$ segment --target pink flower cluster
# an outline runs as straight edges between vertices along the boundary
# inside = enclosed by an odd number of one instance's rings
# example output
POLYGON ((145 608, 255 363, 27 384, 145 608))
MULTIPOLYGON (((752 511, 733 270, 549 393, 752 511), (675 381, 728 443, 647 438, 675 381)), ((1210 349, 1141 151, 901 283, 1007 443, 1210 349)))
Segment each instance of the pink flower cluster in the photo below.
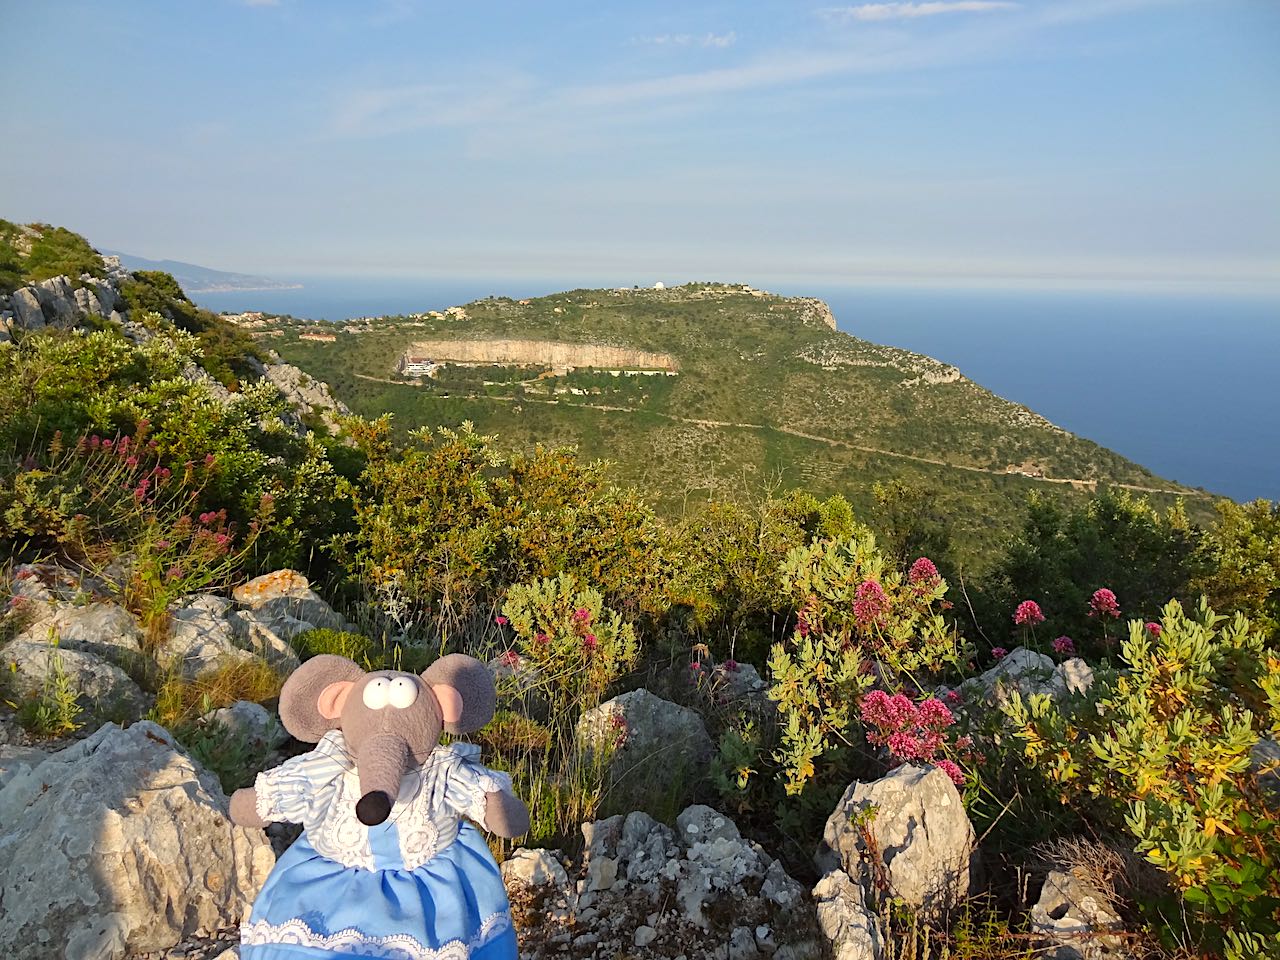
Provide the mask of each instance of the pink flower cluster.
POLYGON ((868 625, 878 622, 888 611, 888 600, 881 585, 876 580, 867 580, 860 584, 856 591, 853 609, 855 618, 861 625, 868 625))
POLYGON ((946 705, 933 696, 917 704, 901 692, 892 696, 881 690, 873 690, 864 696, 859 704, 863 723, 876 729, 867 732, 867 741, 874 745, 887 747, 896 762, 919 761, 934 763, 945 771, 958 785, 964 782, 964 775, 953 761, 936 758, 946 744, 945 729, 954 723, 954 717, 946 705))
POLYGON ((1009 652, 1006 648, 997 646, 992 648, 991 653, 993 659, 999 660, 1006 656, 1009 652))
POLYGON ((1106 588, 1099 588, 1093 595, 1089 603, 1090 609, 1089 616, 1118 618, 1121 613, 1116 596, 1112 591, 1106 588))
POLYGON ((1149 622, 1144 625, 1146 629, 1153 637, 1157 638, 1161 636, 1162 632, 1162 628, 1160 624, 1155 622, 1149 622))
POLYGON ((1073 640, 1069 637, 1064 635, 1059 637, 1052 641, 1052 648, 1057 654, 1066 655, 1074 654, 1075 650, 1073 640))
POLYGON ((920 557, 912 565, 908 574, 908 581, 912 584, 922 584, 932 586, 940 577, 936 565, 928 558, 920 557))
POLYGON ((1045 618, 1038 604, 1032 600, 1025 600, 1018 605, 1014 615, 1015 624, 1021 626, 1034 626, 1044 622, 1045 618))

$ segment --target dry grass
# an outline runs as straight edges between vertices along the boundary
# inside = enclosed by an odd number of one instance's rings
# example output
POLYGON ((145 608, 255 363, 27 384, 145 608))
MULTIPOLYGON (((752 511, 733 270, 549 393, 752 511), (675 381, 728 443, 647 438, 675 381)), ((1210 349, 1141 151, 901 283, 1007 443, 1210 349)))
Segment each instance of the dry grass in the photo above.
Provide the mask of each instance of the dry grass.
POLYGON ((169 729, 182 724, 191 722, 208 711, 231 705, 240 699, 263 704, 278 697, 285 678, 268 664, 258 659, 250 661, 231 659, 214 671, 194 680, 188 680, 176 674, 170 675, 160 684, 152 717, 159 723, 169 729))

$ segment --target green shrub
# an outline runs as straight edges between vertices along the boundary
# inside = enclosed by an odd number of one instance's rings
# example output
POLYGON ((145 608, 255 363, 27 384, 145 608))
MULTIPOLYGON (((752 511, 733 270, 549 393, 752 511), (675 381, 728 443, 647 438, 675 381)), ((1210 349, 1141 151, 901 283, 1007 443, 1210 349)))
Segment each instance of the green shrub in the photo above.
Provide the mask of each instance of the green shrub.
POLYGON ((83 711, 78 699, 78 694, 67 675, 59 653, 55 650, 49 660, 49 670, 39 690, 32 696, 21 700, 17 705, 17 719, 26 730, 40 737, 62 737, 74 733, 83 726, 80 718, 83 711))
MULTIPOLYGON (((264 738, 264 742, 252 743, 244 733, 234 733, 223 724, 215 721, 181 723, 172 731, 176 739, 201 766, 217 776, 224 793, 229 796, 237 789, 252 785, 258 772, 264 768, 272 751, 268 743, 270 736, 264 738)), ((202 713, 207 713, 217 708, 209 701, 202 704, 202 713)))
POLYGON ((1280 658, 1265 648, 1262 637, 1242 614, 1230 620, 1214 614, 1204 600, 1191 617, 1175 601, 1167 605, 1158 632, 1135 620, 1119 653, 1124 670, 1095 682, 1096 692, 1089 700, 1061 708, 1046 696, 1014 697, 1005 709, 1024 744, 1026 759, 1059 789, 1064 802, 1088 803, 1095 818, 1109 829, 1129 832, 1147 861, 1165 871, 1191 913, 1206 925, 1206 935, 1217 948, 1228 929, 1271 935, 1280 930, 1280 824, 1250 767, 1250 753, 1261 737, 1280 733, 1280 658))
POLYGON ((84 238, 65 228, 36 224, 38 235, 32 240, 29 252, 23 264, 25 282, 37 282, 59 276, 68 276, 74 283, 85 273, 102 278, 104 271, 102 260, 84 238))
POLYGON ((1208 596, 1211 604, 1217 610, 1243 612, 1274 644, 1280 637, 1280 504, 1261 499, 1245 504, 1238 504, 1228 500, 1218 501, 1219 523, 1207 531, 1202 545, 1207 569, 1193 585, 1208 596))
POLYGON ((598 706, 609 686, 635 665, 640 649, 633 627, 623 621, 620 614, 605 607, 601 593, 567 574, 510 587, 501 610, 515 636, 517 649, 504 655, 513 666, 523 663, 538 677, 537 684, 551 704, 553 716, 568 716, 598 706))
POLYGON ((879 674, 885 687, 923 692, 925 676, 958 666, 965 652, 954 629, 941 616, 947 585, 932 566, 915 566, 907 577, 888 567, 872 535, 865 527, 844 541, 820 540, 789 552, 781 573, 784 593, 800 611, 792 638, 774 646, 769 663, 772 685, 768 696, 778 702, 782 741, 776 757, 785 775, 787 794, 799 794, 821 765, 833 766, 838 755, 856 742, 857 702, 879 674))
POLYGON ((320 654, 331 654, 344 657, 362 665, 367 670, 384 669, 382 651, 377 649, 370 639, 360 634, 323 628, 318 628, 305 631, 293 637, 290 642, 302 662, 320 654))
POLYGON ((599 465, 580 465, 570 452, 542 450, 507 461, 492 450, 491 438, 478 435, 467 423, 459 430, 417 431, 408 447, 396 451, 391 442, 389 418, 353 427, 369 461, 355 493, 356 534, 348 541, 350 569, 361 571, 374 594, 393 581, 418 612, 430 607, 437 632, 456 634, 463 623, 495 605, 504 587, 513 583, 570 572, 595 585, 610 605, 630 615, 663 613, 670 567, 661 525, 637 496, 608 484, 599 465))

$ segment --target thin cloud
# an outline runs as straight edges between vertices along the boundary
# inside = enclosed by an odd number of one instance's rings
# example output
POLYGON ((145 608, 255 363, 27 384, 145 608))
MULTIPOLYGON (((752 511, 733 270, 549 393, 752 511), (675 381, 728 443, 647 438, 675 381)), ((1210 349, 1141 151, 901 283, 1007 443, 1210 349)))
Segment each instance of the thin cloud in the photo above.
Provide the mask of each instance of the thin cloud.
POLYGON ((905 2, 871 3, 839 8, 827 8, 819 11, 820 16, 832 22, 874 22, 915 19, 947 14, 964 13, 983 13, 1014 9, 1020 5, 1009 0, 930 0, 930 2, 905 2))
POLYGON ((736 32, 730 31, 724 34, 709 33, 699 36, 689 33, 663 34, 639 38, 632 42, 645 45, 690 47, 695 45, 706 48, 716 48, 723 49, 732 46, 737 41, 736 32))

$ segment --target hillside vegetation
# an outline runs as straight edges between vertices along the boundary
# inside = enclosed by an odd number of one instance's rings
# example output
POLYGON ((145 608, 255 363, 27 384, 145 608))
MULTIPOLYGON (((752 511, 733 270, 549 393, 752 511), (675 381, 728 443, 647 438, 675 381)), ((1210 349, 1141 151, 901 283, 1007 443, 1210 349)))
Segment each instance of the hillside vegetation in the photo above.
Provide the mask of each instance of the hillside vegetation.
MULTIPOLYGON (((812 855, 844 791, 912 766, 946 774, 942 803, 971 820, 984 869, 961 909, 944 916, 904 906, 880 869, 866 899, 890 945, 925 943, 956 959, 1024 957, 1044 947, 1028 918, 1028 883, 1044 857, 1087 880, 1117 918, 1112 933, 1136 956, 1280 958, 1280 834, 1274 789, 1280 745, 1280 505, 1215 503, 1211 521, 1134 489, 1082 489, 999 472, 1033 458, 1048 474, 1167 489, 1160 479, 958 378, 937 362, 834 334, 817 305, 716 287, 641 293, 577 292, 526 304, 489 300, 450 314, 343 325, 332 342, 300 339, 329 329, 261 318, 229 322, 191 307, 166 274, 129 274, 107 264, 97 312, 75 312, 74 299, 39 301, 30 285, 0 297, 0 716, 37 737, 86 735, 122 708, 77 686, 75 662, 111 666, 136 693, 135 711, 165 725, 229 790, 252 782, 266 755, 200 717, 242 699, 273 705, 287 668, 320 653, 340 653, 371 667, 419 669, 443 652, 462 651, 486 660, 500 683, 501 711, 476 737, 534 812, 526 847, 574 849, 586 821, 639 810, 669 823, 687 802, 709 803, 809 885, 820 880, 812 855), (280 636, 272 660, 226 630, 224 653, 191 675, 173 650, 194 607, 209 612, 234 585, 286 565, 306 575, 331 625, 280 636), (611 779, 580 724, 609 698, 641 687, 695 713, 714 746, 705 769, 663 749, 664 789, 611 779), (676 376, 577 371, 540 378, 537 368, 448 367, 424 385, 398 381, 393 368, 410 343, 482 337, 603 344, 672 354, 676 376), (406 417, 338 417, 313 429, 255 355, 233 353, 252 333, 259 344, 335 370, 340 395, 372 412, 385 397, 450 420, 478 410, 505 417, 506 438, 463 425, 407 430, 406 417), (849 452, 837 473, 814 474, 813 489, 734 491, 733 450, 759 475, 819 450, 849 452), (116 607, 138 637, 131 648, 76 649, 56 624, 116 607), (611 450, 640 486, 582 452, 544 442, 560 437, 611 450), (692 446, 661 457, 663 432, 689 427, 692 446), (35 681, 16 667, 35 653, 49 666, 35 681), (968 541, 983 542, 982 576, 953 576, 976 567, 968 541), (690 485, 701 490, 678 515, 657 505, 679 501, 690 485), (838 433, 848 447, 792 435, 838 433), (893 454, 863 455, 856 445, 884 444, 893 454), (986 442, 952 448, 946 432, 986 442)), ((94 273, 41 288, 47 298, 94 273)), ((787 909, 813 915, 808 894, 787 909)))
POLYGON ((618 478, 642 487, 670 514, 694 502, 768 485, 779 477, 783 488, 802 487, 818 495, 845 494, 860 510, 873 508, 872 481, 898 480, 928 492, 933 509, 948 517, 956 535, 971 548, 993 546, 1030 491, 1039 489, 1069 496, 1104 486, 1127 486, 1171 503, 1171 495, 1192 493, 1102 447, 1060 429, 1026 408, 1001 399, 937 360, 836 332, 824 305, 811 299, 774 296, 740 286, 696 284, 665 290, 580 290, 524 301, 494 297, 442 312, 319 325, 283 319, 255 322, 254 335, 332 388, 353 410, 369 417, 391 411, 399 431, 471 421, 511 450, 573 443, 585 457, 613 460, 618 478), (431 377, 408 378, 397 372, 400 358, 453 340, 496 344, 541 339, 583 347, 605 346, 672 356, 677 375, 620 375, 583 365, 567 371, 550 361, 516 366, 444 365, 431 377), (300 338, 331 332, 334 343, 300 338))

